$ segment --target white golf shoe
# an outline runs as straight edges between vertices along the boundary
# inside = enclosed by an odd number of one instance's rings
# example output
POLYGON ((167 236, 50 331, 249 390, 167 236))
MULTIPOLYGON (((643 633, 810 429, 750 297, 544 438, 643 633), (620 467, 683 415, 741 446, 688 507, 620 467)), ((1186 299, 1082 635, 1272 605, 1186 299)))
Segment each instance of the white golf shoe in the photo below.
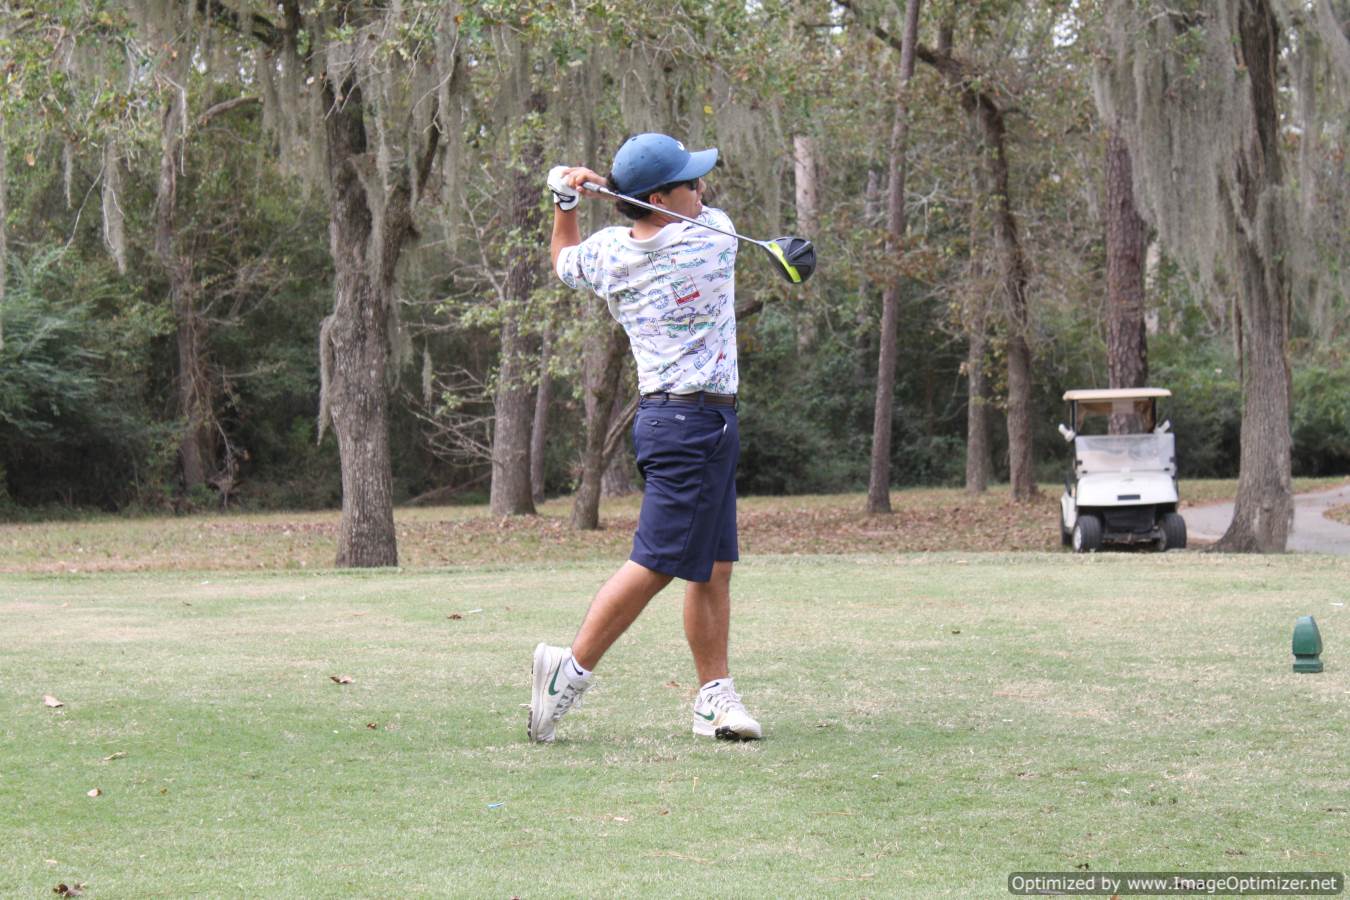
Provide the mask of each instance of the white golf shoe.
POLYGON ((557 721, 571 709, 580 706, 582 696, 593 680, 590 676, 584 682, 575 684, 561 670, 563 665, 570 657, 570 649, 548 645, 542 642, 535 648, 532 672, 532 692, 527 733, 530 740, 538 742, 552 742, 555 738, 555 728, 557 721))
POLYGON ((754 740, 762 738, 762 730, 760 724, 748 714, 739 694, 735 692, 733 680, 727 676, 701 688, 693 709, 693 732, 698 735, 715 737, 726 740, 754 740))

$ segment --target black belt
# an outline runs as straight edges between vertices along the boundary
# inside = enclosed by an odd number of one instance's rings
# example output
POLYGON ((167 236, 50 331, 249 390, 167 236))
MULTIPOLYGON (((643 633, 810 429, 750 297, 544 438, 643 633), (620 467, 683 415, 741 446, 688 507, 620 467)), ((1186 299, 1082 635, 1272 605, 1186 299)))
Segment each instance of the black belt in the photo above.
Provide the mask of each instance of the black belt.
POLYGON ((691 393, 654 392, 641 395, 643 399, 718 406, 729 406, 733 408, 737 406, 737 396, 733 394, 723 394, 700 391, 691 393))

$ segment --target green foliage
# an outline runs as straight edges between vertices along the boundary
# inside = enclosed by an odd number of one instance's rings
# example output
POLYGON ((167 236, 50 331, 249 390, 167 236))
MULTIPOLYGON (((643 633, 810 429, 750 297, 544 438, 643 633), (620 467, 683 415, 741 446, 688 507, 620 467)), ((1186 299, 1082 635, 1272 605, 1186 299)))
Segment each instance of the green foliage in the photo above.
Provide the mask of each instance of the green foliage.
POLYGON ((104 264, 86 264, 74 254, 55 249, 27 260, 14 260, 6 303, 0 310, 6 339, 0 358, 0 463, 9 473, 8 494, 19 504, 63 503, 112 507, 150 499, 172 459, 166 455, 167 429, 151 415, 144 390, 144 372, 149 368, 154 340, 168 328, 165 317, 123 293, 125 286, 104 264))
POLYGON ((808 357, 797 354, 791 320, 784 311, 770 310, 754 322, 751 341, 743 340, 739 358, 743 399, 740 415, 741 455, 737 489, 747 494, 835 492, 865 486, 870 445, 857 430, 857 421, 870 406, 866 390, 857 390, 851 358, 839 344, 808 357))
POLYGON ((1179 474, 1181 478, 1235 477, 1238 470, 1242 408, 1242 391, 1236 362, 1229 348, 1218 341, 1194 342, 1171 335, 1158 335, 1150 343, 1150 380, 1154 385, 1170 389, 1174 396, 1164 404, 1162 416, 1171 420, 1176 440, 1179 474))
POLYGON ((1350 370, 1341 359, 1332 356, 1296 370, 1293 376, 1293 462, 1295 474, 1309 476, 1350 472, 1350 370))

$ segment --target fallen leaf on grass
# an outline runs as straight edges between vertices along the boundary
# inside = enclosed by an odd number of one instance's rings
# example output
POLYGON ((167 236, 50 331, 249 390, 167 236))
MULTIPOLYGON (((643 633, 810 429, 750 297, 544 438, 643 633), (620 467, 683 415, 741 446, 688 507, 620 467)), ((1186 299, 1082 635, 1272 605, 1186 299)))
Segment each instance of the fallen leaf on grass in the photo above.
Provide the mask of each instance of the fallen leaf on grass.
POLYGON ((52 695, 48 695, 44 695, 43 700, 45 706, 52 708, 64 707, 64 703, 52 695))
POLYGON ((102 758, 103 763, 124 758, 129 754, 123 751, 119 751, 102 758))
POLYGON ((1079 864, 1075 864, 1074 868, 1080 870, 1088 870, 1091 868, 1090 863, 1084 862, 1079 864))
POLYGON ((951 634, 956 635, 957 635, 961 634, 961 630, 959 629, 951 629, 951 634))
POLYGON ((376 730, 379 728, 379 724, 374 722, 370 722, 366 724, 367 729, 376 730))
POLYGON ((680 686, 675 680, 671 680, 666 682, 664 686, 668 688, 675 689, 679 690, 680 686))
POLYGON ((98 788, 94 788, 87 792, 87 796, 92 798, 96 798, 102 795, 102 790, 98 788))
POLYGON ((86 885, 85 883, 76 883, 69 885, 61 883, 53 888, 53 893, 65 897, 74 897, 81 896, 86 885))
POLYGON ((342 685, 353 683, 353 679, 349 676, 345 675, 330 675, 330 679, 335 683, 342 685))
POLYGON ((446 617, 451 620, 462 620, 463 616, 458 613, 452 613, 446 617))

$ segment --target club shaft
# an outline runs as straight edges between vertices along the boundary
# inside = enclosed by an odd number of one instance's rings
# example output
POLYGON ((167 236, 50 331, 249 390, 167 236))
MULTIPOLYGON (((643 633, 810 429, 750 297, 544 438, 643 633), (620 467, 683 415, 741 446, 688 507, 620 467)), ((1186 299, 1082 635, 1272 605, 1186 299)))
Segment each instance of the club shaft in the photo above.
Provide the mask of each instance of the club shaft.
POLYGON ((746 242, 761 246, 766 246, 763 242, 732 232, 724 230, 715 226, 699 220, 681 215, 666 208, 658 207, 625 195, 620 194, 605 187, 592 182, 585 182, 582 188, 630 203, 641 208, 667 216, 746 242))

